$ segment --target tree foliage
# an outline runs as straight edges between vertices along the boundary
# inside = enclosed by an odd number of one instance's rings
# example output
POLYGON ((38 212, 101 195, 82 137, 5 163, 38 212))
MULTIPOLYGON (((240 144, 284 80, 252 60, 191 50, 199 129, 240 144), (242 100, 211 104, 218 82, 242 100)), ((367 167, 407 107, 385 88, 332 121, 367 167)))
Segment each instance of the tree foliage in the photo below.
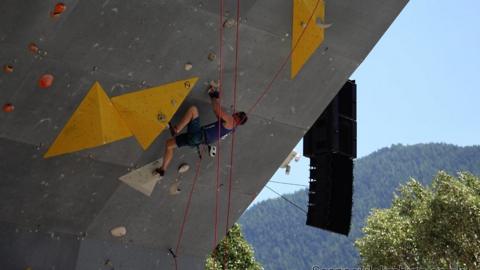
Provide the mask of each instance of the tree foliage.
POLYGON ((239 270, 261 270, 263 269, 259 263, 255 259, 253 249, 244 238, 241 231, 240 225, 234 224, 227 234, 227 235, 220 243, 213 252, 207 259, 205 268, 208 270, 218 270, 222 269, 239 270))
MULTIPOLYGON (((399 184, 405 183, 410 177, 414 178, 423 185, 429 185, 440 169, 454 175, 457 171, 469 171, 476 175, 480 175, 480 146, 461 147, 447 144, 431 143, 433 144, 397 145, 381 149, 367 156, 355 160, 354 200, 351 232, 348 238, 344 236, 311 227, 305 225, 306 215, 281 198, 263 201, 249 208, 242 216, 240 220, 245 237, 255 250, 255 256, 265 269, 311 269, 315 265, 325 268, 358 268, 360 257, 354 245, 355 240, 364 235, 361 230, 372 208, 386 208, 391 206, 393 195, 399 184)), ((301 190, 289 195, 285 195, 289 200, 302 207, 307 207, 308 195, 307 190, 301 190)), ((278 188, 275 184, 271 183, 272 188, 278 188)))
POLYGON ((433 180, 431 186, 425 186, 413 179, 405 184, 400 186, 398 195, 395 195, 392 206, 386 209, 375 209, 368 218, 366 226, 363 228, 364 236, 356 241, 356 245, 359 250, 363 267, 394 267, 435 269, 439 268, 448 269, 458 268, 471 269, 480 269, 480 178, 467 173, 459 173, 457 178, 441 171, 433 180))

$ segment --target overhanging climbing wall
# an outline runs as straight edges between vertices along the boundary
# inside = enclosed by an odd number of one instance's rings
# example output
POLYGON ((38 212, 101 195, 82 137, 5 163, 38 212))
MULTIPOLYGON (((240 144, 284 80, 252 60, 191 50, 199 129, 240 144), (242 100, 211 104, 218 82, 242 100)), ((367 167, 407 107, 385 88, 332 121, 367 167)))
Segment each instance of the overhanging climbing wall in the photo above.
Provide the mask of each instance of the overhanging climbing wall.
MULTIPOLYGON (((183 148, 177 151, 171 169, 148 197, 119 181, 119 177, 160 157, 163 152, 163 143, 170 135, 160 129, 147 134, 119 112, 124 124, 111 125, 123 102, 118 98, 116 110, 111 110, 109 99, 115 107, 115 98, 194 77, 199 77, 172 120, 176 122, 189 105, 199 106, 202 125, 215 120, 205 90, 210 80, 217 80, 219 75, 219 24, 223 27, 223 84, 222 104, 228 111, 233 103, 233 90, 236 27, 234 23, 236 0, 225 1, 224 23, 219 22, 219 2, 192 0, 170 1, 70 0, 55 8, 55 2, 38 0, 30 1, 3 0, 0 4, 0 62, 3 71, 0 77, 0 174, 0 269, 11 269, 174 269, 174 261, 167 249, 176 248, 195 170, 178 177, 173 170, 183 161, 194 167, 198 157, 194 149, 183 148), (102 86, 105 96, 97 89, 95 98, 86 98, 99 105, 89 108, 97 118, 92 122, 91 142, 77 140, 60 149, 65 153, 44 159, 44 155, 75 114, 84 112, 81 105, 96 81, 102 86), (124 225, 128 232, 121 238, 111 236, 110 229, 124 225), (145 140, 134 137, 136 130, 146 134, 145 140), (109 107, 108 114, 99 113, 98 108, 109 107), (179 187, 180 192, 171 192, 173 187, 179 187)), ((300 28, 294 17, 294 1, 307 9, 318 4, 317 0, 243 0, 240 8, 237 110, 251 110, 248 123, 236 132, 230 224, 238 218, 352 73, 363 60, 406 4, 406 0, 324 1, 324 11, 305 23, 305 15, 300 16, 300 28), (291 52, 296 28, 313 31, 318 47, 303 50, 301 63, 292 76, 293 60, 285 59, 291 52), (320 26, 331 22, 331 28, 320 26), (324 41, 317 38, 320 31, 324 41)), ((230 139, 220 144, 218 229, 215 236, 216 161, 210 157, 203 160, 178 250, 178 269, 202 269, 205 257, 224 235, 226 224, 230 139)), ((159 119, 159 111, 146 113, 159 119)), ((126 102, 135 107, 145 102, 126 102)))

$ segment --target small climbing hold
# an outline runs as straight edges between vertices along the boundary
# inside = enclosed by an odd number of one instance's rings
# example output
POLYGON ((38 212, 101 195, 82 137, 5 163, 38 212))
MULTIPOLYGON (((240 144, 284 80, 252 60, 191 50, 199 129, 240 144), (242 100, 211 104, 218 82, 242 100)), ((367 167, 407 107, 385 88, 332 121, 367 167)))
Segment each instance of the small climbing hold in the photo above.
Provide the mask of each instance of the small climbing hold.
POLYGON ((213 61, 216 59, 216 54, 212 52, 211 51, 208 55, 208 60, 213 61))
POLYGON ((189 81, 185 81, 184 86, 186 86, 184 87, 188 89, 192 86, 191 85, 189 81))
POLYGON ((182 174, 188 171, 190 167, 187 163, 183 163, 179 165, 178 169, 178 173, 181 174, 182 174))
POLYGON ((56 17, 58 16, 66 10, 66 5, 63 3, 57 3, 54 8, 54 9, 51 14, 52 17, 56 17))
POLYGON ((32 267, 29 266, 24 269, 26 270, 32 270, 32 267))
POLYGON ((54 78, 53 75, 49 74, 46 74, 42 75, 38 83, 39 87, 44 89, 47 88, 51 87, 51 86, 53 83, 54 78))
POLYGON ((12 73, 14 69, 12 65, 6 64, 8 65, 5 65, 3 69, 5 73, 12 73))
POLYGON ((176 195, 180 194, 181 190, 179 187, 179 184, 181 184, 177 181, 171 185, 169 189, 169 190, 170 195, 176 195))
POLYGON ((159 112, 157 116, 157 120, 161 122, 165 122, 166 120, 166 115, 164 113, 160 112, 159 112))
POLYGON ((193 67, 194 66, 190 63, 186 63, 184 67, 185 70, 188 71, 192 69, 193 67))
POLYGON ((120 227, 116 227, 112 229, 111 228, 111 232, 110 230, 112 236, 117 237, 122 237, 126 235, 127 231, 125 227, 123 226, 118 226, 120 227))
POLYGON ((44 50, 38 50, 38 55, 46 57, 44 56, 47 56, 48 52, 44 50))
POLYGON ((107 259, 104 264, 106 266, 113 267, 113 264, 111 260, 109 259, 107 259))
POLYGON ((3 109, 4 112, 8 113, 13 112, 15 108, 13 104, 9 103, 5 103, 7 104, 4 104, 3 109))
POLYGON ((43 143, 40 143, 34 147, 36 148, 34 149, 38 150, 42 149, 44 145, 43 143))
POLYGON ((330 23, 325 23, 321 18, 317 18, 316 23, 319 28, 324 29, 330 28, 333 25, 330 23))
POLYGON ((230 28, 234 26, 235 26, 236 23, 234 19, 232 18, 230 18, 226 20, 225 21, 223 25, 226 28, 230 28))
POLYGON ((39 52, 39 50, 38 46, 34 43, 33 42, 29 44, 28 47, 29 51, 35 54, 39 52))

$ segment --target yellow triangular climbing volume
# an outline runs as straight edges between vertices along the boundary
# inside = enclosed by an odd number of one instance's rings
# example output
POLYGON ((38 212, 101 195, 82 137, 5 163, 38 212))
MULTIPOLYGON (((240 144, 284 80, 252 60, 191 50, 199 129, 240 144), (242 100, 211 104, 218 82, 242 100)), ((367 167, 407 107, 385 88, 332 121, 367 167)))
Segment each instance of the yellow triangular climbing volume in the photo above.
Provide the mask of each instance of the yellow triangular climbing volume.
POLYGON ((78 151, 102 145, 132 136, 132 134, 125 122, 124 122, 99 83, 96 81, 81 103, 47 152, 44 156, 45 158, 78 151))
POLYGON ((325 4, 323 0, 293 0, 292 38, 292 50, 293 50, 291 58, 291 78, 293 79, 298 73, 311 56, 324 40, 324 29, 316 24, 318 18, 323 22, 325 17, 325 4), (302 38, 298 41, 304 28, 306 28, 302 38), (312 14, 314 14, 310 22, 308 22, 312 14))
POLYGON ((112 98, 112 102, 121 116, 125 121, 133 134, 144 150, 147 149, 150 145, 166 126, 185 98, 198 80, 197 76, 189 79, 175 82, 144 90, 126 94, 112 98))

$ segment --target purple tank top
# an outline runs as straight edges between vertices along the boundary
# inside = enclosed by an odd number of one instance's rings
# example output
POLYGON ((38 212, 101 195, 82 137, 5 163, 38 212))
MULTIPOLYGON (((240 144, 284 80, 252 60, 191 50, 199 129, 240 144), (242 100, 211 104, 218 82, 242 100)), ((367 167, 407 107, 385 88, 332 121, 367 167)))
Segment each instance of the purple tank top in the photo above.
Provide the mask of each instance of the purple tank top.
POLYGON ((211 144, 219 140, 218 131, 219 125, 220 124, 220 137, 221 138, 233 131, 233 129, 229 129, 225 128, 221 122, 222 121, 217 121, 210 124, 206 125, 202 127, 204 131, 205 137, 205 143, 207 144, 211 144))

